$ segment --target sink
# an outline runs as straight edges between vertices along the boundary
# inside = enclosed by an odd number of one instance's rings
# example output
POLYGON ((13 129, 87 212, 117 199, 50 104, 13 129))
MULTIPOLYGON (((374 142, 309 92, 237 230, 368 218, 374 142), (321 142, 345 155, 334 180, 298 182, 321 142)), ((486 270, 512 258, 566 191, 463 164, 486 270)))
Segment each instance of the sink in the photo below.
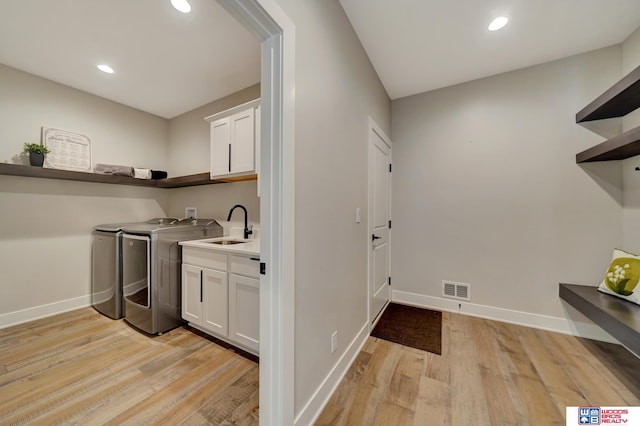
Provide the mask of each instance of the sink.
POLYGON ((207 242, 211 244, 226 245, 240 244, 245 243, 245 241, 231 240, 223 240, 219 241, 213 241, 207 242))

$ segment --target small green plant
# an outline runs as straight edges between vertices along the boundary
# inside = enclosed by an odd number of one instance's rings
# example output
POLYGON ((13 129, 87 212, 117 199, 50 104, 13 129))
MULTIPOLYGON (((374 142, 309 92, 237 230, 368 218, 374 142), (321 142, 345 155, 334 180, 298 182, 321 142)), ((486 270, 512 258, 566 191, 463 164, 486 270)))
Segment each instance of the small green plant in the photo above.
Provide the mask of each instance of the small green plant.
POLYGON ((45 155, 51 151, 45 146, 41 144, 35 143, 25 143, 24 146, 24 153, 37 153, 45 155))

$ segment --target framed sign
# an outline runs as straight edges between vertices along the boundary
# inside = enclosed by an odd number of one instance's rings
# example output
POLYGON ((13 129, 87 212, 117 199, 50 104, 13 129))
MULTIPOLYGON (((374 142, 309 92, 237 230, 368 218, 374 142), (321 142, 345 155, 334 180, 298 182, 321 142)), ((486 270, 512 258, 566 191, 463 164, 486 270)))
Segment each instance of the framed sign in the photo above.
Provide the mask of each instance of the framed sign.
POLYGON ((89 138, 85 135, 53 128, 42 127, 42 144, 46 146, 50 151, 45 158, 44 167, 49 168, 85 172, 92 172, 91 165, 91 143, 89 138))

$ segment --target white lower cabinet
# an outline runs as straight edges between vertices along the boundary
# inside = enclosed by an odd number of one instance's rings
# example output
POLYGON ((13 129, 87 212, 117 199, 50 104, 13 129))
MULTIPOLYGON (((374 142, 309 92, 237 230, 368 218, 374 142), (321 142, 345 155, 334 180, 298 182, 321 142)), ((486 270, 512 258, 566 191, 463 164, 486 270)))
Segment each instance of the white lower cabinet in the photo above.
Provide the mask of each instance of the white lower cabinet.
POLYGON ((228 331, 228 306, 226 302, 228 298, 228 274, 223 271, 213 270, 191 265, 183 265, 182 276, 182 318, 189 322, 215 332, 226 335, 228 331))
POLYGON ((259 355, 259 258, 183 247, 182 282, 182 317, 193 326, 201 330, 255 354, 259 355))

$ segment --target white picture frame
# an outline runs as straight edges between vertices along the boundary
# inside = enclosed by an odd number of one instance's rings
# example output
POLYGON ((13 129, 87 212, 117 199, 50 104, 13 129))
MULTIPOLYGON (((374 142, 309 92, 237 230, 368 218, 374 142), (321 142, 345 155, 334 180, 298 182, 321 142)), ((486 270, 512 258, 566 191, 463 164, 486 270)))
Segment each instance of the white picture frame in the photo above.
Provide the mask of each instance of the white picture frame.
POLYGON ((48 168, 84 172, 92 172, 91 153, 91 141, 86 135, 59 129, 42 126, 42 144, 48 148, 50 152, 45 157, 44 167, 48 168))

